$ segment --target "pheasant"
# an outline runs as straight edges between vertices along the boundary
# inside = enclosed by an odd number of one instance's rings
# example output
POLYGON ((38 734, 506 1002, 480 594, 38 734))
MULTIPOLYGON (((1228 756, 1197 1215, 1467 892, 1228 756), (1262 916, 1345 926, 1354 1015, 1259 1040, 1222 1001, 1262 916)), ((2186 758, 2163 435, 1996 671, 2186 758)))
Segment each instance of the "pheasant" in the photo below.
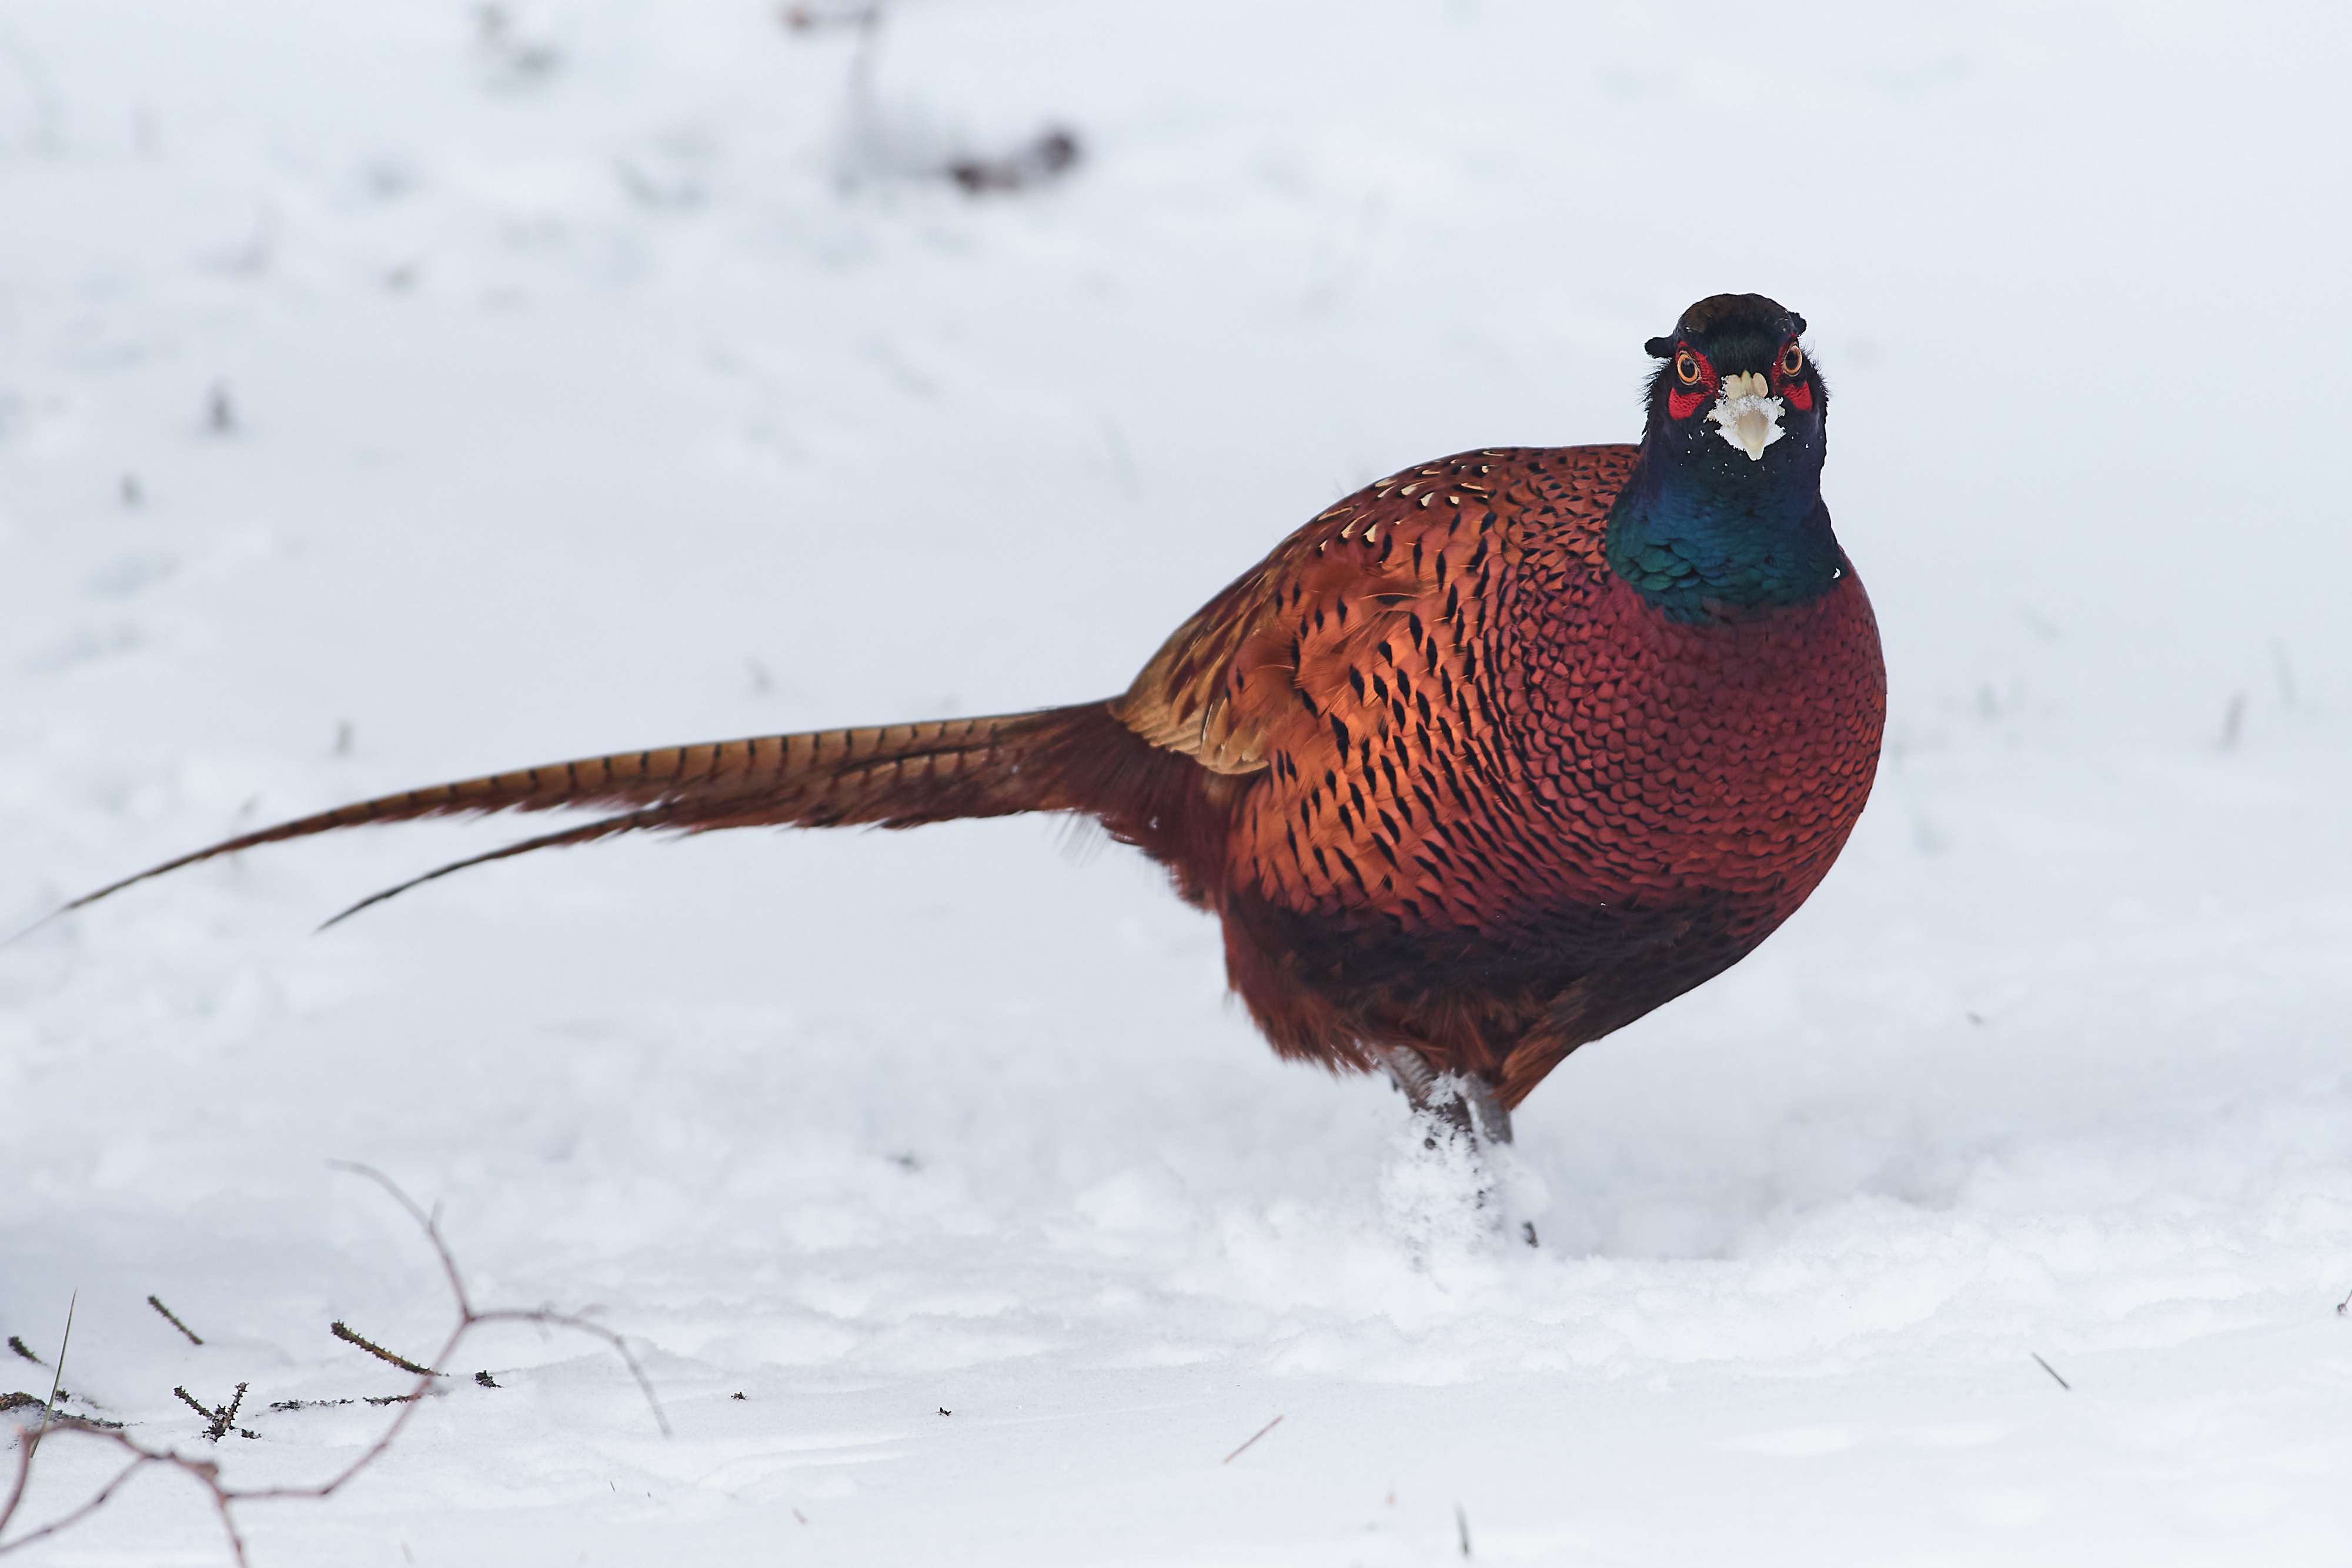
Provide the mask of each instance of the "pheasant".
POLYGON ((1875 621, 1820 496, 1828 391, 1802 344, 1803 318, 1757 294, 1701 299, 1655 340, 1641 444, 1477 450, 1404 470, 1344 499, 1293 534, 1176 631, 1120 696, 1040 711, 757 737, 618 753, 412 789, 236 836, 76 899, 75 909, 160 873, 258 845, 358 826, 446 815, 604 807, 608 814, 446 865, 368 899, 345 915, 466 866, 635 831, 920 824, 1032 811, 1087 815, 1166 867, 1180 895, 1222 920, 1229 982, 1277 1053, 1340 1071, 1386 1071, 1412 1100, 1486 1142, 1508 1140, 1510 1113, 1567 1055, 1726 970, 1801 905, 1838 856, 1871 791, 1883 731, 1885 682, 1875 621))

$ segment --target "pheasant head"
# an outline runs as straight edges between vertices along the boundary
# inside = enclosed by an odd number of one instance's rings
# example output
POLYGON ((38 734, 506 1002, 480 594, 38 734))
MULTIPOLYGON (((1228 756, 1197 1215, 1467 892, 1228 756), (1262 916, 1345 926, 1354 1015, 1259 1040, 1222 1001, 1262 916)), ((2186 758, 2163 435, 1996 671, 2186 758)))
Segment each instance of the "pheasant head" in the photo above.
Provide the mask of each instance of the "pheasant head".
POLYGON ((1766 605, 1799 602, 1828 589, 1845 570, 1820 493, 1828 392, 1801 341, 1805 319, 1762 295, 1723 295, 1702 299, 1685 311, 1672 333, 1647 340, 1646 350, 1660 361, 1647 386, 1645 428, 1637 471, 1612 510, 1607 543, 1612 566, 1669 615, 1680 620, 1719 619, 1766 605))
POLYGON ((1771 453, 1777 465, 1790 457, 1810 458, 1809 466, 1819 471, 1828 394, 1800 340, 1807 324, 1801 316, 1760 295, 1717 295, 1685 309, 1672 334, 1649 340, 1644 349, 1660 361, 1648 391, 1648 437, 1686 461, 1709 462, 1736 472, 1741 465, 1762 465, 1771 453), (1787 451, 1772 454, 1785 441, 1787 451))

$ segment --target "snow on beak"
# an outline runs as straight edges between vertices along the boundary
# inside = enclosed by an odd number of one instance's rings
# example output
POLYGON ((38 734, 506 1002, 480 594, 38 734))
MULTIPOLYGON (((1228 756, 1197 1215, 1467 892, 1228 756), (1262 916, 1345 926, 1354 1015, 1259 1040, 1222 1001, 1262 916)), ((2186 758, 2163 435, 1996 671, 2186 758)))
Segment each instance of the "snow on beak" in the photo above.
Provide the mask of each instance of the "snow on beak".
POLYGON ((1770 394, 1766 378, 1761 372, 1745 372, 1726 377, 1709 418, 1725 440, 1744 452, 1752 461, 1760 459, 1766 448, 1783 435, 1779 424, 1785 408, 1780 397, 1770 394))

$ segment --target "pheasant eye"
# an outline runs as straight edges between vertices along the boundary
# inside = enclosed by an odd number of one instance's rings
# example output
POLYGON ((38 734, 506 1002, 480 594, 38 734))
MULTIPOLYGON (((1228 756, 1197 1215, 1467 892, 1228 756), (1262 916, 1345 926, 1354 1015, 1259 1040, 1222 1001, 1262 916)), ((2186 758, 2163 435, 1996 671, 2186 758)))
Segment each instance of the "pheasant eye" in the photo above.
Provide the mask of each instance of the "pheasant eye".
POLYGON ((1802 373, 1804 361, 1801 347, 1792 340, 1784 350, 1779 365, 1784 375, 1793 378, 1802 373))
POLYGON ((1696 386, 1701 379, 1701 371, 1696 357, 1687 350, 1682 350, 1676 354, 1675 361, 1675 373, 1679 381, 1685 386, 1696 386))

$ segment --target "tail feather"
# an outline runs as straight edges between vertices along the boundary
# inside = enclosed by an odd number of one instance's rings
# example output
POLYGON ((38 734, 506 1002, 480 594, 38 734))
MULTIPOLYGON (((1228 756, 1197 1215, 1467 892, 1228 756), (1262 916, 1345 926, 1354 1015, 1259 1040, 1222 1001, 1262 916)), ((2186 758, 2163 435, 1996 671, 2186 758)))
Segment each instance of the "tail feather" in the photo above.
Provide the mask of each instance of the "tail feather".
POLYGON ((902 827, 945 820, 1039 811, 1097 810, 1107 751, 1126 751, 1139 744, 1101 702, 1019 714, 770 736, 612 754, 436 785, 370 800, 242 834, 159 864, 75 899, 56 913, 77 911, 153 877, 246 849, 356 827, 444 816, 583 809, 623 809, 621 814, 459 861, 362 902, 335 920, 425 882, 486 861, 652 828, 693 832, 760 825, 902 827))
POLYGON ((466 869, 542 849, 593 841, 639 827, 658 825, 636 820, 645 813, 634 813, 604 819, 573 829, 535 837, 446 863, 373 894, 352 904, 322 923, 317 929, 325 931, 373 906, 425 883, 466 869))

